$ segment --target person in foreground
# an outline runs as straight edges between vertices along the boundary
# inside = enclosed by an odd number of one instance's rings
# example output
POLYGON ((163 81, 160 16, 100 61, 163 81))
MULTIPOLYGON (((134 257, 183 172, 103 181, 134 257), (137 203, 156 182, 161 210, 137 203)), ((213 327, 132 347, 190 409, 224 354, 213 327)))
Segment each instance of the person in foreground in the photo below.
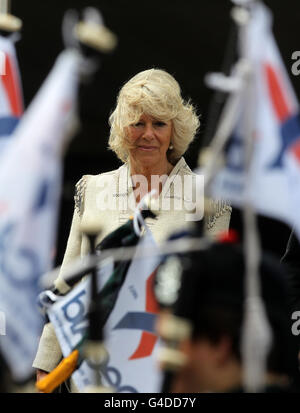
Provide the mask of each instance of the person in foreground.
MULTIPOLYGON (((182 273, 182 277, 190 277, 194 292, 190 294, 189 312, 191 316, 192 332, 191 337, 183 342, 181 349, 187 357, 187 362, 174 378, 172 392, 189 393, 200 392, 241 393, 245 392, 243 384, 243 368, 241 354, 241 341, 245 302, 245 265, 242 248, 236 244, 220 243, 212 246, 206 250, 193 254, 192 265, 182 273)), ((264 253, 260 266, 260 280, 262 288, 262 295, 273 336, 273 340, 267 361, 263 392, 299 392, 295 380, 297 368, 297 357, 290 328, 287 294, 286 276, 283 268, 278 260, 270 255, 264 253)))
MULTIPOLYGON (((200 199, 195 175, 188 166, 182 156, 194 138, 199 126, 199 120, 192 104, 183 100, 179 85, 173 77, 165 71, 158 69, 150 69, 139 73, 131 79, 122 87, 118 96, 116 107, 109 119, 111 128, 109 140, 109 146, 123 163, 119 169, 93 176, 87 174, 76 184, 75 209, 71 229, 60 274, 55 285, 61 291, 66 292, 70 289, 63 279, 64 269, 75 257, 87 255, 89 248, 87 240, 80 230, 84 222, 93 222, 101 229, 96 241, 96 245, 108 234, 125 223, 134 212, 138 204, 149 191, 156 190, 151 198, 155 198, 157 217, 146 221, 156 241, 161 244, 174 231, 191 226, 193 222, 203 218, 205 222, 205 232, 212 237, 228 229, 231 211, 231 207, 224 202, 210 201, 210 213, 203 216, 203 209, 198 207, 203 204, 203 193, 200 199)), ((61 352, 52 325, 49 323, 45 325, 33 366, 38 369, 38 374, 40 378, 43 372, 49 372, 57 365, 61 358, 61 352)))

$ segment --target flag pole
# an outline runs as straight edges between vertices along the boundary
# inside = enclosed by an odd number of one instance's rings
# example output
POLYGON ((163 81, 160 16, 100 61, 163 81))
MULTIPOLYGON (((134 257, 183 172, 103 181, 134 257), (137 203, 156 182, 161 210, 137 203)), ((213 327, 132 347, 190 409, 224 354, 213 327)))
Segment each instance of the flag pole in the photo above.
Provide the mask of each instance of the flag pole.
MULTIPOLYGON (((252 132, 254 103, 252 99, 253 86, 251 80, 251 66, 245 55, 246 46, 245 41, 246 28, 249 22, 251 6, 258 0, 232 0, 235 5, 232 11, 232 16, 239 27, 240 51, 240 57, 234 69, 233 77, 227 78, 223 75, 211 76, 206 80, 213 86, 232 91, 225 105, 216 132, 209 149, 205 148, 200 154, 198 163, 202 165, 205 178, 204 188, 209 192, 211 183, 221 167, 223 162, 222 156, 224 148, 232 132, 237 120, 239 106, 245 93, 250 101, 250 112, 247 108, 247 117, 244 124, 246 132, 246 189, 251 179, 250 163, 252 158, 253 148, 252 132)), ((247 199, 244 207, 243 216, 245 237, 244 246, 246 272, 245 283, 245 315, 242 334, 243 381, 246 391, 256 392, 262 389, 264 376, 266 359, 271 340, 271 332, 260 293, 259 269, 260 255, 260 245, 255 213, 252 203, 247 199)))
MULTIPOLYGON (((98 296, 99 287, 97 273, 97 266, 92 266, 90 272, 91 282, 91 286, 89 310, 89 321, 88 336, 83 345, 83 351, 86 358, 87 362, 94 372, 94 384, 90 386, 85 386, 84 393, 97 393, 112 392, 115 390, 102 385, 100 369, 103 364, 107 361, 108 355, 104 345, 104 334, 102 326, 103 319, 102 308, 102 304, 98 296)), ((73 34, 81 44, 95 55, 96 54, 102 58, 113 51, 117 44, 117 36, 105 26, 102 16, 98 10, 89 7, 84 9, 83 14, 83 19, 74 26, 73 34)), ((101 229, 96 221, 85 223, 85 227, 81 228, 82 232, 88 237, 90 245, 90 256, 96 256, 95 243, 97 235, 101 232, 101 229)))
POLYGON ((6 14, 10 13, 10 0, 2 0, 0 5, 1 7, 0 11, 2 14, 6 14))
MULTIPOLYGON (((237 62, 233 67, 231 76, 227 76, 223 73, 219 74, 213 73, 206 76, 206 82, 209 87, 225 92, 229 92, 229 96, 221 113, 219 122, 217 126, 216 131, 210 142, 210 146, 201 149, 198 157, 199 173, 203 173, 205 178, 204 187, 204 193, 209 193, 211 184, 224 162, 223 155, 223 151, 236 123, 238 116, 238 110, 240 106, 245 83, 247 83, 247 79, 250 69, 248 61, 240 56, 237 62)), ((237 31, 242 23, 236 16, 235 10, 246 11, 246 6, 258 0, 231 0, 236 5, 232 10, 231 15, 237 26, 237 31)))
MULTIPOLYGON (((97 393, 112 392, 113 389, 103 386, 101 380, 100 368, 108 360, 108 354, 104 344, 104 334, 102 324, 102 304, 98 296, 98 292, 100 289, 97 273, 97 267, 93 267, 90 272, 91 282, 89 309, 88 316, 89 320, 88 335, 83 344, 83 351, 87 362, 94 372, 95 384, 91 386, 88 386, 83 390, 87 393, 97 393)), ((90 254, 92 255, 96 253, 95 246, 96 239, 101 230, 98 226, 97 222, 91 222, 89 223, 85 223, 85 227, 82 228, 82 232, 88 237, 90 245, 90 254)))
MULTIPOLYGON (((180 349, 180 343, 190 335, 191 327, 190 323, 180 315, 185 313, 185 307, 189 304, 189 299, 181 299, 179 305, 174 303, 167 305, 166 310, 160 320, 157 330, 159 335, 164 341, 164 346, 158 355, 159 362, 164 372, 161 389, 161 393, 171 393, 177 371, 183 367, 186 362, 185 356, 180 349)), ((211 217, 215 212, 212 207, 206 191, 212 178, 207 179, 208 175, 213 177, 215 164, 219 157, 226 140, 230 133, 228 130, 233 125, 239 103, 239 97, 237 92, 235 95, 230 97, 230 101, 226 106, 226 110, 222 117, 222 121, 217 125, 216 140, 219 147, 214 150, 214 160, 212 160, 205 175, 204 194, 204 213, 211 217)), ((212 138, 222 105, 225 101, 229 91, 217 90, 214 94, 209 110, 207 125, 205 134, 202 143, 202 149, 201 153, 207 153, 210 142, 212 138)), ((222 72, 229 77, 235 54, 234 52, 237 35, 236 24, 233 22, 230 32, 222 67, 222 72)), ((205 240, 206 236, 205 229, 206 219, 201 219, 195 227, 194 235, 200 239, 205 240)), ((182 280, 182 284, 181 288, 184 292, 188 289, 185 285, 186 280, 182 280)), ((173 263, 175 256, 168 259, 173 263)), ((243 68, 239 67, 242 76, 243 68)), ((187 298, 189 294, 182 294, 187 298)))
POLYGON ((0 0, 0 30, 4 31, 5 32, 15 32, 20 31, 20 30, 22 26, 22 21, 18 18, 12 15, 11 12, 11 0, 0 0))
MULTIPOLYGON (((245 237, 244 248, 246 272, 245 283, 245 315, 242 336, 243 380, 246 391, 255 392, 262 390, 265 361, 270 343, 270 330, 260 293, 259 270, 260 255, 259 238, 255 214, 252 203, 247 199, 244 206, 243 217, 245 237), (256 355, 261 349, 260 358, 256 355)), ((246 28, 250 20, 249 10, 256 0, 232 0, 236 5, 232 11, 232 15, 239 27, 240 51, 240 57, 235 69, 235 75, 229 85, 229 79, 215 76, 207 79, 211 83, 226 88, 232 88, 232 93, 229 97, 225 106, 215 135, 211 144, 211 148, 201 153, 198 162, 204 164, 205 188, 209 190, 211 183, 218 172, 218 168, 222 168, 222 156, 223 150, 237 120, 239 108, 245 93, 249 100, 249 106, 244 124, 246 132, 246 148, 245 152, 246 160, 246 188, 249 187, 251 176, 250 166, 253 150, 252 128, 253 124, 253 102, 252 98, 253 86, 251 81, 252 69, 245 55, 246 46, 245 41, 246 28)))
MULTIPOLYGON (((245 87, 245 92, 247 104, 247 111, 245 112, 243 121, 245 133, 245 194, 246 198, 243 209, 244 243, 245 271, 246 271, 244 290, 245 292, 244 313, 244 317, 241 334, 241 348, 243 372, 243 383, 245 391, 251 393, 260 392, 264 390, 264 380, 267 356, 272 342, 272 334, 261 293, 261 284, 259 274, 260 270, 261 252, 261 246, 257 223, 256 215, 249 191, 251 184, 251 175, 252 171, 251 166, 254 151, 253 128, 255 121, 254 104, 255 106, 254 95, 253 72, 251 67, 245 87)), ((246 31, 251 19, 251 9, 249 10, 242 5, 240 9, 236 9, 236 19, 240 19, 240 57, 246 59, 247 50, 246 31), (238 16, 239 10, 243 15, 238 16)), ((235 0, 235 2, 246 3, 251 6, 256 1, 252 0, 247 2, 240 0, 235 0)))
MULTIPOLYGON (((72 284, 78 282, 85 274, 89 273, 94 266, 98 266, 105 260, 112 258, 116 261, 126 261, 131 260, 135 255, 137 259, 142 259, 151 257, 155 255, 168 255, 176 253, 181 253, 192 251, 197 251, 208 248, 213 242, 207 238, 191 238, 187 237, 182 239, 167 242, 161 245, 159 249, 150 247, 146 250, 139 253, 136 252, 136 247, 130 247, 112 248, 102 251, 100 255, 95 255, 74 259, 74 261, 66 266, 64 272, 64 281, 68 283, 74 280, 72 284)), ((61 266, 59 266, 54 269, 43 274, 40 279, 40 285, 42 289, 48 289, 53 287, 53 283, 58 277, 60 272, 61 266)))

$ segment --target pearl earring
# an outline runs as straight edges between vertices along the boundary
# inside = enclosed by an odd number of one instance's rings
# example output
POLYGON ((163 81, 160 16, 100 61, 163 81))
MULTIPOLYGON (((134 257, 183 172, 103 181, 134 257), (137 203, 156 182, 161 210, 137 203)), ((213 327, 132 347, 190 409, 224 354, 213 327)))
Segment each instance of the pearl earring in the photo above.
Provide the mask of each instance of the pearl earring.
POLYGON ((171 150, 174 148, 173 144, 172 143, 170 144, 168 149, 171 150))

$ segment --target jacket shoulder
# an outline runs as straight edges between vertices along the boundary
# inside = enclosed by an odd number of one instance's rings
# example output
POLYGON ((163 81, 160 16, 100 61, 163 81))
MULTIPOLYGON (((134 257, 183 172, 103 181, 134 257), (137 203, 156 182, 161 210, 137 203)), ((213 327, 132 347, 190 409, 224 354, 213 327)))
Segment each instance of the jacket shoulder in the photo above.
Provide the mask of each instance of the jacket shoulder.
POLYGON ((84 208, 84 204, 85 196, 87 188, 91 186, 108 177, 117 177, 119 173, 120 168, 118 169, 102 173, 95 175, 83 175, 79 181, 75 184, 75 193, 74 195, 75 209, 80 216, 82 215, 84 208))
POLYGON ((74 195, 75 209, 79 215, 81 215, 83 210, 83 204, 85 192, 88 180, 91 175, 84 175, 75 185, 75 193, 74 195))

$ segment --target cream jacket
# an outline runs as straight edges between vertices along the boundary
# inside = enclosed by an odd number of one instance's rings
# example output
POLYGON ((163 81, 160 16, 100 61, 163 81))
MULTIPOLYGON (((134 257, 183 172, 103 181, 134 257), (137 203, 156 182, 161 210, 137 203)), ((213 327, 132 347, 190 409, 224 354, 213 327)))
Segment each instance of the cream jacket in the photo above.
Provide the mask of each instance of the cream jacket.
MULTIPOLYGON (((61 289, 67 291, 68 287, 63 279, 64 269, 75 257, 87 255, 89 249, 88 240, 81 233, 82 225, 91 223, 99 227, 100 233, 96 240, 96 245, 108 234, 123 224, 133 215, 135 207, 132 184, 128 166, 124 164, 119 169, 106 173, 94 176, 86 175, 76 184, 75 207, 70 233, 64 258, 59 277, 55 282, 61 289)), ((158 215, 156 219, 147 219, 147 223, 157 243, 161 243, 176 231, 190 228, 194 222, 188 219, 193 219, 195 211, 193 207, 195 199, 195 182, 196 176, 190 169, 182 157, 174 167, 163 186, 161 193, 157 202, 158 215), (183 205, 180 209, 177 205, 183 205)), ((33 367, 50 372, 58 363, 62 356, 61 351, 52 324, 48 323, 44 328, 40 341, 33 367)), ((231 207, 224 202, 211 202, 211 214, 204 217, 207 236, 213 237, 222 232, 228 230, 231 211, 231 207)), ((202 211, 198 211, 200 220, 203 216, 202 211)))

